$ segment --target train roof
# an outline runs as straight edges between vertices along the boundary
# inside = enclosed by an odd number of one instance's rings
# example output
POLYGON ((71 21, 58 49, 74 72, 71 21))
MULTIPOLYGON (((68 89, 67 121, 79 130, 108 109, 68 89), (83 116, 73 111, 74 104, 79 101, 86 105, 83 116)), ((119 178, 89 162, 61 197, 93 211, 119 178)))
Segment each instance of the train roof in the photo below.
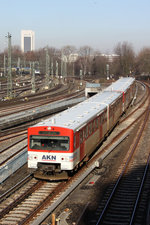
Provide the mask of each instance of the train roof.
POLYGON ((57 115, 51 117, 35 125, 36 126, 53 126, 67 128, 75 130, 73 131, 79 130, 80 127, 91 120, 95 117, 95 115, 102 113, 107 107, 109 105, 115 101, 121 94, 122 93, 110 92, 105 92, 97 94, 96 95, 88 99, 81 103, 80 103, 73 107, 69 108, 69 109, 57 114, 57 115))
MULTIPOLYGON (((76 131, 78 130, 91 120, 97 115, 101 114, 107 107, 107 106, 112 104, 115 100, 121 96, 123 94, 119 90, 115 91, 108 91, 106 90, 97 94, 90 98, 72 107, 45 120, 35 125, 34 124, 34 128, 36 125, 37 127, 42 126, 53 126, 67 128, 76 131)), ((122 88, 124 83, 121 79, 122 86, 122 88)), ((130 82, 126 87, 126 88, 132 83, 130 82)), ((127 82, 126 78, 124 82, 127 82)))
POLYGON ((121 78, 115 82, 113 83, 104 90, 105 91, 112 91, 125 92, 128 88, 135 80, 134 78, 130 77, 123 77, 121 78))

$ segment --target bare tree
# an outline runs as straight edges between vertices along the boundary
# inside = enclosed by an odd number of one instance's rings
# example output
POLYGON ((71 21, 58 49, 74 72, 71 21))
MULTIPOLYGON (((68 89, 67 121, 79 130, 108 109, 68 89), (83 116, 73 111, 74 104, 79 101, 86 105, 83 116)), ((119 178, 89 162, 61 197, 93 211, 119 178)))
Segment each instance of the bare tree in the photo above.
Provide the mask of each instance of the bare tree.
POLYGON ((63 54, 68 57, 69 57, 70 54, 75 53, 76 49, 75 46, 72 46, 68 45, 66 46, 65 46, 61 49, 63 54))
POLYGON ((108 63, 108 59, 106 57, 102 56, 102 54, 100 52, 96 51, 95 53, 94 51, 94 56, 92 64, 92 74, 96 76, 105 77, 106 77, 106 64, 108 63))
POLYGON ((80 47, 79 51, 80 59, 81 69, 83 70, 83 74, 84 76, 90 73, 91 73, 91 63, 94 57, 93 53, 93 49, 91 47, 87 46, 82 46, 84 47, 80 47))
POLYGON ((146 48, 146 47, 141 50, 136 58, 136 74, 142 74, 142 73, 146 74, 150 74, 150 48, 146 48))
POLYGON ((134 66, 135 54, 131 45, 132 44, 130 44, 126 42, 121 43, 123 44, 119 43, 115 48, 114 51, 118 56, 118 60, 115 62, 117 63, 116 70, 117 70, 116 73, 120 75, 129 75, 132 71, 134 68, 134 66))
POLYGON ((68 46, 64 46, 61 50, 62 57, 61 55, 62 61, 62 68, 63 66, 62 71, 63 69, 62 73, 66 75, 64 76, 71 75, 72 75, 72 66, 74 66, 74 65, 70 59, 70 55, 75 53, 76 51, 76 50, 75 46, 74 46, 66 45, 68 46))

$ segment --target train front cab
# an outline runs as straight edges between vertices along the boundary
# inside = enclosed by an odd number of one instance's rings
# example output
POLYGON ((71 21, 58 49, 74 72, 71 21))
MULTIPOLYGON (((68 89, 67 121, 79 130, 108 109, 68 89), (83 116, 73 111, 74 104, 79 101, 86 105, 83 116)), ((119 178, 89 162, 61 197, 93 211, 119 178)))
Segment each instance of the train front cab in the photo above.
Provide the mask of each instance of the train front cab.
POLYGON ((31 169, 36 170, 36 169, 47 172, 60 172, 68 170, 73 170, 75 166, 79 163, 80 158, 79 153, 78 151, 74 152, 73 151, 73 130, 65 128, 57 127, 49 127, 43 126, 45 127, 32 127, 28 128, 28 168, 31 169))

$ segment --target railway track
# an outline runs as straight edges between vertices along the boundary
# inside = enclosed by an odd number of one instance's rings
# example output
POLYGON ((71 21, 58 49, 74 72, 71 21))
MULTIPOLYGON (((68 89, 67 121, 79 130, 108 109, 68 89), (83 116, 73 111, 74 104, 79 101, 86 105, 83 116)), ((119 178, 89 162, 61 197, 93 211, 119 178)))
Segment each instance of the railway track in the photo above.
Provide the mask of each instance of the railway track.
POLYGON ((0 203, 6 200, 9 196, 14 194, 16 190, 17 191, 20 187, 21 188, 33 178, 33 174, 30 174, 28 175, 24 178, 18 182, 13 186, 2 194, 0 196, 0 203))
POLYGON ((1 157, 0 160, 0 167, 4 165, 5 163, 9 162, 9 160, 16 156, 16 155, 22 151, 27 149, 27 137, 26 135, 21 138, 18 139, 20 140, 17 140, 12 143, 11 143, 7 146, 3 146, 0 150, 1 157))
MULTIPOLYGON (((82 90, 81 92, 68 94, 65 94, 60 97, 60 95, 58 98, 58 96, 50 100, 42 100, 40 104, 40 102, 38 102, 39 108, 36 103, 31 103, 23 108, 21 107, 23 106, 15 107, 16 108, 12 110, 11 108, 9 112, 7 112, 7 117, 3 115, 0 116, 1 123, 0 126, 1 131, 0 136, 4 136, 8 134, 13 133, 20 131, 22 131, 26 129, 30 126, 36 123, 42 119, 45 118, 51 114, 55 112, 54 111, 57 111, 57 112, 61 111, 62 109, 59 108, 58 111, 57 110, 57 108, 55 105, 55 110, 54 110, 51 112, 49 108, 52 108, 50 104, 53 102, 57 101, 62 100, 62 98, 67 101, 78 98, 84 95, 82 90), (43 105, 45 107, 45 111, 44 109, 42 114, 41 112, 41 111, 43 105), (7 120, 11 121, 8 124, 7 120), (15 113, 16 114, 12 115, 14 111, 15 113), (18 115, 18 120, 16 120, 17 118, 18 115), (29 119, 28 116, 30 117, 29 119), (28 122, 27 120, 28 117, 28 122)), ((66 107, 68 106, 64 104, 64 106, 63 111, 66 107)))
POLYGON ((0 143, 7 141, 10 139, 13 140, 11 139, 19 137, 23 135, 27 135, 27 130, 23 130, 25 131, 16 132, 6 135, 2 137, 0 137, 0 143))
MULTIPOLYGON (((84 167, 76 176, 72 178, 66 183, 61 184, 61 188, 57 188, 58 192, 55 192, 55 194, 52 192, 48 195, 55 196, 54 199, 49 199, 48 205, 50 205, 50 201, 52 204, 61 197, 65 188, 65 190, 69 189, 69 186, 73 183, 85 172, 82 171, 87 169, 87 167, 84 167)), ((100 148, 99 152, 96 154, 88 164, 87 166, 89 167, 90 165, 94 164, 94 160, 95 162, 99 156, 100 159, 103 158, 104 153, 107 153, 108 148, 110 148, 110 144, 105 144, 107 145, 103 148, 100 148)), ((47 206, 43 206, 46 207, 41 209, 37 207, 39 206, 37 204, 36 207, 39 211, 34 212, 34 219, 36 221, 38 220, 36 216, 35 215, 40 216, 42 212, 46 210, 47 208, 47 206)), ((142 116, 143 116, 145 110, 145 114, 147 110, 146 107, 146 106, 142 106, 143 110, 140 114, 141 115, 136 115, 136 118, 134 118, 135 122, 139 121, 142 116)), ((125 132, 122 131, 121 135, 123 135, 126 131, 127 133, 127 128, 131 127, 128 122, 127 122, 124 120, 121 124, 126 123, 126 126, 124 129, 123 128, 121 129, 125 132), (128 123, 128 127, 127 125, 128 123)), ((5 219, 9 213, 7 212, 3 218, 1 218, 0 223, 1 224, 7 224, 3 221, 7 221, 5 219)), ((111 144, 113 144, 119 136, 119 134, 115 134, 113 138, 111 140, 111 144)), ((137 163, 136 166, 135 163, 137 161, 133 162, 130 168, 130 169, 134 170, 134 167, 136 170, 137 163), (133 166, 135 165, 135 167, 133 166)), ((136 179, 138 176, 139 180, 140 182, 142 178, 141 179, 140 175, 142 172, 143 171, 139 171, 139 173, 135 174, 136 179)), ((32 217, 33 219, 33 211, 32 209, 30 215, 25 214, 27 215, 25 217, 29 219, 32 217)), ((22 223, 19 218, 18 220, 19 222, 14 224, 24 224, 25 222, 24 217, 22 223)), ((18 207, 19 209, 20 207, 20 203, 17 203, 18 207)), ((104 206, 105 205, 98 207, 102 209, 104 206)), ((132 116, 135 117, 135 114, 134 116, 132 112, 132 116)), ((101 211, 97 211, 98 214, 101 211)), ((11 213, 10 216, 10 217, 8 216, 9 219, 11 217, 11 213)), ((129 181, 129 184, 133 184, 131 183, 129 181)), ((139 111, 139 107, 137 110, 139 111)), ((129 118, 128 116, 128 120, 130 120, 129 118)), ((35 196, 37 196, 36 194, 35 192, 35 196)), ((105 200, 102 202, 106 202, 105 200)), ((115 225, 118 223, 114 223, 115 225)), ((128 174, 128 172, 125 173, 128 174)), ((12 198, 11 195, 10 198, 12 198)), ((111 216, 113 214, 112 212, 111 216)), ((11 222, 10 219, 9 222, 11 222)), ((132 124, 133 126, 133 121, 132 124)), ((118 133, 120 132, 119 130, 118 133)), ((111 187, 110 189, 112 190, 111 187)), ((11 208, 11 210, 10 213, 12 210, 11 208)), ((108 224, 110 223, 105 223, 108 224)), ((50 211, 49 213, 51 213, 50 211)), ((15 212, 14 214, 16 214, 15 212)), ((145 161, 144 162, 145 164, 145 161)), ((9 200, 8 201, 9 203, 9 200)), ((14 209, 15 211, 15 208, 14 209)))
MULTIPOLYGON (((11 190, 3 194, 0 198, 1 203, 0 210, 1 215, 0 218, 0 224, 30 224, 34 223, 37 224, 36 220, 39 220, 39 216, 46 212, 48 210, 49 215, 49 207, 52 210, 72 192, 87 175, 87 169, 85 166, 84 168, 77 173, 77 174, 72 177, 66 182, 63 181, 59 182, 48 182, 39 180, 31 179, 26 183, 23 187, 19 188, 15 186, 16 191, 15 192, 11 190), (5 201, 5 196, 7 197, 5 201)), ((90 168, 90 172, 91 170, 94 168, 90 168)), ((20 187, 20 182, 19 185, 20 187)))
MULTIPOLYGON (((12 81, 13 83, 13 93, 15 96, 15 98, 21 98, 20 95, 27 92, 31 92, 32 88, 31 81, 31 77, 30 75, 28 76, 21 76, 17 77, 12 81)), ((7 81, 3 81, 1 87, 0 96, 0 100, 4 101, 7 96, 7 81)), ((42 84, 42 82, 41 77, 37 77, 36 75, 36 79, 35 81, 37 89, 39 89, 42 84)))
POLYGON ((37 208, 41 207, 46 204, 44 203, 49 200, 47 199, 52 197, 58 188, 59 184, 61 183, 51 183, 42 181, 38 181, 33 178, 33 179, 29 180, 23 187, 17 190, 17 193, 13 193, 9 199, 9 197, 1 203, 0 210, 0 224, 24 224, 28 219, 32 217, 33 213, 35 213, 36 210, 37 212, 37 208))
POLYGON ((4 108, 1 107, 0 117, 3 117, 12 114, 12 113, 21 112, 25 110, 32 109, 36 107, 44 105, 57 100, 61 99, 65 97, 68 87, 60 88, 60 91, 58 87, 56 88, 55 88, 54 92, 50 91, 45 93, 40 93, 40 96, 36 95, 36 97, 30 96, 31 97, 24 97, 23 101, 19 102, 19 104, 16 104, 17 102, 12 105, 11 108, 8 104, 8 106, 4 106, 4 108), (56 92, 57 89, 57 94, 56 92), (26 98, 26 100, 24 99, 26 98), (15 104, 15 106, 13 105, 15 104), (64 94, 65 92, 65 95, 64 94), (26 102, 26 105, 25 103, 26 102))
MULTIPOLYGON (((146 216, 147 198, 147 193, 148 195, 147 189, 150 185, 150 173, 149 169, 150 157, 150 151, 142 152, 140 147, 138 148, 140 140, 141 140, 145 127, 148 122, 150 110, 150 100, 149 100, 144 119, 141 123, 136 137, 122 164, 118 170, 113 182, 107 190, 103 199, 96 211, 95 218, 93 221, 90 221, 90 224, 95 225, 112 224, 117 225, 130 224, 142 224, 145 219, 144 212, 146 216)), ((144 147, 144 139, 142 144, 144 147)))
POLYGON ((135 164, 133 160, 132 162, 128 168, 128 169, 124 167, 125 173, 122 172, 117 180, 117 182, 115 182, 113 187, 110 187, 111 191, 107 189, 107 194, 105 194, 105 196, 103 200, 103 204, 101 204, 95 214, 99 214, 100 216, 101 217, 97 218, 97 222, 91 222, 91 224, 97 224, 95 225, 104 224, 121 224, 119 225, 128 224, 143 224, 144 215, 143 211, 145 206, 145 212, 146 210, 147 201, 146 197, 147 198, 143 191, 145 183, 147 182, 146 186, 149 187, 150 183, 149 178, 150 180, 150 175, 148 169, 150 158, 148 157, 147 163, 145 162, 146 165, 139 169, 139 161, 135 164), (129 176, 128 175, 129 173, 133 174, 129 176), (143 198, 141 203, 140 199, 143 198), (111 193, 108 192, 110 191, 111 193))
MULTIPOLYGON (((57 188, 57 192, 54 193, 53 191, 47 195, 50 195, 51 197, 48 201, 47 203, 50 207, 50 201, 52 205, 54 202, 59 201, 59 197, 60 199, 63 194, 63 191, 69 189, 71 185, 72 184, 86 171, 88 166, 89 167, 92 166, 99 156, 99 159, 103 159, 103 155, 105 154, 105 158, 108 153, 107 152, 108 148, 110 148, 110 144, 105 144, 107 145, 103 148, 100 148, 100 150, 98 152, 89 162, 77 175, 72 178, 67 182, 60 185, 61 187, 62 188, 57 188)), ((8 210, 0 221, 0 224, 6 224, 6 218, 9 218, 9 222, 11 222, 10 218, 12 217, 12 225, 14 221, 15 220, 15 224, 24 224, 26 219, 30 220, 32 216, 33 219, 33 212, 34 214, 34 220, 36 221, 38 220, 37 216, 40 217, 41 213, 46 210, 48 206, 42 206, 45 208, 42 208, 38 207, 39 201, 37 201, 38 203, 35 208, 37 208, 36 212, 35 212, 33 207, 29 214, 25 213, 24 214, 24 215, 21 221, 20 216, 18 219, 19 222, 17 222, 14 218, 16 214, 16 207, 17 209, 19 208, 20 210, 20 202, 16 203, 16 205, 14 209, 11 208, 10 211, 10 215, 8 210), (13 213, 11 214, 12 211, 14 211, 14 214, 13 213), (9 215, 8 217, 6 216, 9 215)), ((138 122, 146 110, 144 106, 142 105, 143 110, 144 111, 140 112, 140 115, 136 115, 135 121, 135 123, 137 118, 138 122)), ((28 194, 25 194, 25 196, 27 196, 27 199, 25 198, 23 201, 28 202, 29 199, 30 204, 32 200, 30 198, 28 194)), ((118 137, 115 133, 115 137, 112 138, 110 142, 113 144, 119 136, 118 137)), ((139 177, 139 181, 141 181, 140 175, 142 172, 143 171, 139 171, 139 173, 135 174, 136 179, 138 177, 139 177)), ((43 193, 42 189, 36 189, 38 190, 36 194, 35 192, 36 199, 38 195, 37 193, 43 193)), ((45 186, 41 185, 44 187, 48 187, 48 190, 50 186, 46 186, 51 184, 52 183, 45 184, 48 182, 44 182, 45 186)), ((123 135, 123 133, 127 131, 127 125, 125 129, 124 127, 124 132, 122 131, 121 135, 123 135)), ((132 163, 131 169, 133 169, 134 164, 135 166, 136 167, 135 163, 132 163)), ((130 115, 131 116, 135 117, 132 112, 130 115)), ((125 119, 121 124, 126 123, 125 119)), ((128 125, 128 129, 130 127, 129 123, 128 125)), ((139 111, 139 109, 137 106, 137 110, 139 111)), ((9 203, 9 198, 8 200, 6 199, 9 203)), ((22 201, 22 205, 24 205, 24 204, 22 201)), ((32 220, 32 222, 36 224, 36 222, 33 222, 32 220)), ((46 191, 43 188, 44 192, 46 191)), ((12 196, 9 197, 12 199, 12 196)), ((129 118, 128 116, 128 120, 130 120, 129 118)), ((18 195, 18 191, 17 189, 17 193, 18 195)), ((27 207, 31 208, 30 206, 27 207)), ((120 133, 119 130, 118 133, 120 133)), ((128 172, 125 173, 128 174, 128 172)), ((134 113, 135 115, 135 110, 134 113)), ((133 121, 132 124, 133 126, 133 121)), ((131 185, 130 181, 129 182, 131 185)), ((56 191, 56 186, 55 189, 56 191)))
POLYGON ((0 119, 1 120, 0 124, 0 128, 1 132, 0 133, 0 137, 2 137, 20 132, 27 131, 27 128, 39 122, 44 119, 48 118, 53 114, 60 112, 66 109, 70 106, 79 102, 85 98, 83 97, 79 98, 76 100, 75 96, 67 98, 66 100, 67 104, 65 104, 65 100, 61 102, 58 102, 58 106, 56 102, 55 101, 53 106, 51 103, 47 105, 44 105, 44 108, 40 107, 39 108, 35 108, 32 110, 27 111, 25 112, 17 113, 7 118, 7 120, 4 116, 4 120, 2 119, 0 119), (44 109, 45 107, 45 111, 44 109), (12 121, 11 119, 12 117, 12 121))

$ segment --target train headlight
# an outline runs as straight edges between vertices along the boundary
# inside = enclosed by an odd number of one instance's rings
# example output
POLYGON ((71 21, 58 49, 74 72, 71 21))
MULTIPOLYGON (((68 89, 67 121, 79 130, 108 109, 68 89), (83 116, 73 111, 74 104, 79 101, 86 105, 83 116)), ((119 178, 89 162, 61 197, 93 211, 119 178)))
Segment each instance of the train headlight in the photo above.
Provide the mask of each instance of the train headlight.
POLYGON ((38 158, 38 156, 36 155, 32 157, 34 158, 32 159, 37 160, 38 158))
POLYGON ((28 160, 33 160, 33 156, 32 155, 28 155, 28 160))
POLYGON ((38 160, 38 156, 36 155, 28 155, 28 160, 38 160))
POLYGON ((69 157, 65 156, 63 157, 61 157, 61 161, 68 162, 69 161, 69 157))

